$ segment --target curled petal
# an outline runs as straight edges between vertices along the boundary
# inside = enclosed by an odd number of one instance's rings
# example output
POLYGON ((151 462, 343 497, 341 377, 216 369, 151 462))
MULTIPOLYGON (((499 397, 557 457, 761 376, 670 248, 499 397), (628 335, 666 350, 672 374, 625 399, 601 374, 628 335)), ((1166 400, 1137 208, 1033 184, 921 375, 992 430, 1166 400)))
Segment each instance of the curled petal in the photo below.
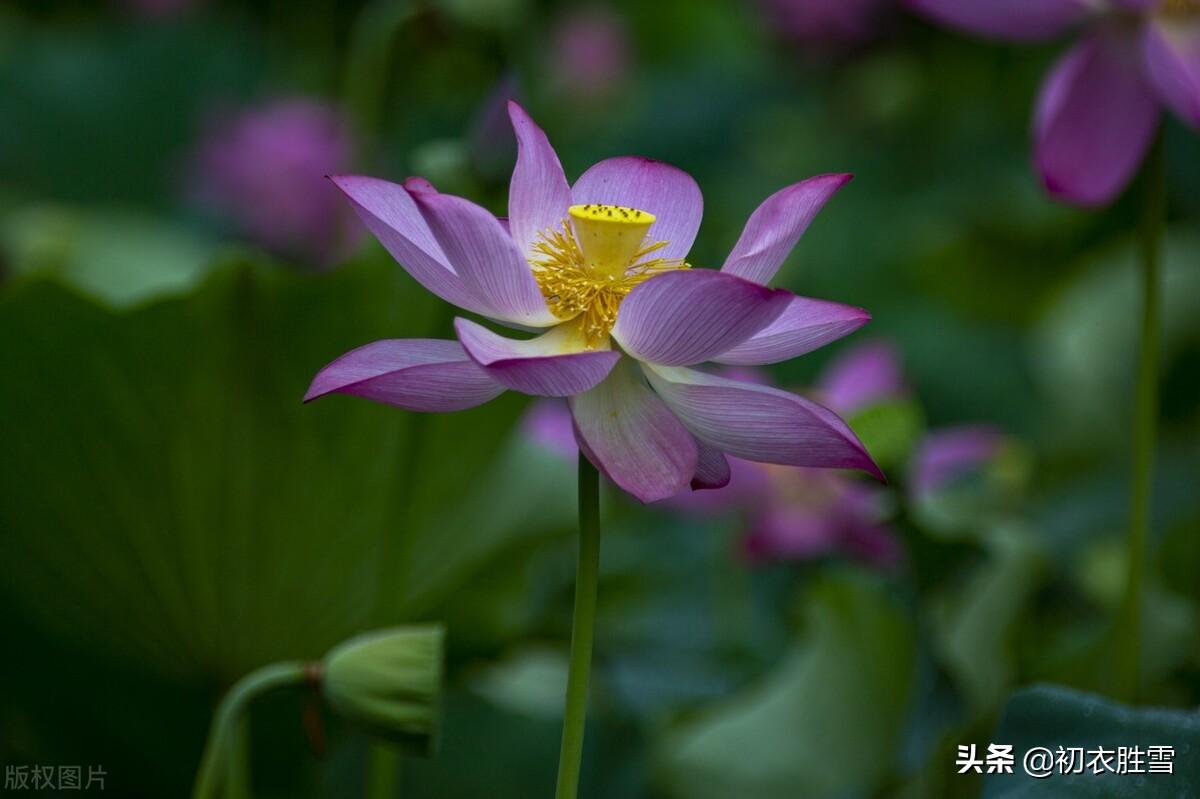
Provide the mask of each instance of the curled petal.
POLYGON ((319 371, 304 397, 305 403, 330 393, 349 394, 415 411, 442 412, 463 410, 485 403, 506 390, 469 358, 458 342, 426 339, 379 340, 362 346, 339 357, 319 371))
POLYGON ((775 320, 746 340, 713 358, 716 362, 733 365, 752 365, 776 363, 810 352, 855 331, 871 319, 870 313, 860 308, 796 296, 792 296, 786 308, 775 320))
MULTIPOLYGON (((344 175, 331 177, 332 182, 345 193, 361 220, 395 259, 422 285, 437 296, 461 308, 483 313, 483 307, 462 284, 412 199, 412 194, 404 186, 365 176, 344 175)), ((431 185, 421 179, 409 178, 405 183, 420 191, 422 185, 431 185)))
POLYGON ((643 502, 650 502, 666 498, 685 490, 697 471, 698 455, 696 442, 663 401, 648 388, 638 371, 628 359, 623 359, 602 383, 589 391, 571 398, 570 402, 577 438, 585 455, 617 485, 643 502))
POLYGON ((455 329, 466 353, 498 383, 526 394, 541 396, 569 396, 589 390, 602 381, 612 369, 621 354, 610 350, 587 350, 585 344, 569 324, 560 325, 533 339, 515 340, 501 336, 474 322, 460 318, 455 320, 455 329))
POLYGON ((882 480, 883 476, 853 432, 837 415, 820 405, 788 392, 766 386, 736 381, 688 369, 645 365, 644 371, 654 389, 691 432, 702 441, 734 456, 760 462, 813 467, 861 469, 882 480))
POLYGON ((785 310, 792 295, 786 291, 770 289, 727 273, 702 269, 672 271, 653 277, 635 288, 622 303, 613 335, 628 353, 639 360, 666 365, 689 365, 703 362, 728 351, 765 328, 785 310))
POLYGON ((437 193, 436 189, 430 181, 425 178, 418 176, 413 176, 404 180, 402 185, 409 193, 437 193))
POLYGON ((509 114, 518 144, 518 157, 511 179, 509 197, 510 230, 520 252, 526 256, 530 253, 539 233, 547 229, 557 229, 566 215, 571 202, 571 193, 558 157, 545 134, 518 104, 510 100, 508 104, 509 114))
POLYGON ((720 450, 701 442, 697 442, 698 456, 696 471, 691 481, 692 490, 721 489, 728 485, 731 479, 731 469, 728 460, 720 450))
POLYGON ((1048 192, 1067 201, 1086 206, 1102 205, 1114 199, 1129 181, 1145 155, 1158 124, 1159 104, 1143 76, 1136 40, 1119 32, 1101 31, 1079 43, 1056 64, 1043 87, 1034 119, 1035 161, 1048 192))
POLYGON ((558 322, 548 309, 527 262, 497 218, 481 207, 465 199, 445 194, 420 192, 412 195, 449 263, 453 265, 463 284, 488 310, 480 312, 490 317, 509 322, 537 327, 547 327, 558 322))
POLYGON ((770 281, 823 206, 839 189, 853 178, 848 174, 831 174, 814 177, 787 187, 770 196, 751 214, 739 239, 723 265, 722 270, 764 285, 770 281))
POLYGON ((657 218, 646 234, 651 241, 667 241, 667 245, 654 253, 657 258, 684 259, 690 250, 700 225, 703 209, 703 201, 699 187, 690 175, 668 164, 640 157, 627 156, 608 159, 595 164, 582 174, 571 189, 572 202, 576 204, 607 204, 629 206, 654 214, 657 218))
POLYGON ((1017 40, 1034 40, 1053 37, 1088 15, 1092 8, 1087 0, 905 0, 910 9, 943 24, 987 37, 1017 40))
POLYGON ((1147 71, 1154 86, 1162 100, 1180 117, 1194 127, 1200 127, 1200 21, 1176 22, 1172 20, 1161 20, 1147 23, 1143 35, 1143 49, 1147 71))

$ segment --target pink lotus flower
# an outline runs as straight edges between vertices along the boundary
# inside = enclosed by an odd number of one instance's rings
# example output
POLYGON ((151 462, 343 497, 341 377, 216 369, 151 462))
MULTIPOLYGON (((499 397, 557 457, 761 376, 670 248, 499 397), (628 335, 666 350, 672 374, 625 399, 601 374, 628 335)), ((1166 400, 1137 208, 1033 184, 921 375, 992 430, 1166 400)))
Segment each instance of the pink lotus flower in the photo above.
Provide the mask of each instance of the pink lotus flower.
POLYGON ((349 127, 332 107, 305 99, 283 99, 217 120, 206 134, 194 158, 193 193, 198 201, 227 218, 249 238, 274 252, 295 257, 306 255, 326 265, 343 253, 351 242, 345 222, 355 223, 341 213, 341 201, 324 176, 346 169, 354 156, 349 127))
POLYGON ((453 305, 515 328, 546 330, 534 338, 512 339, 463 317, 454 321, 458 340, 384 340, 350 351, 317 373, 305 400, 340 391, 416 411, 455 411, 485 403, 508 388, 531 395, 568 397, 576 439, 591 462, 621 488, 647 503, 687 489, 725 485, 731 474, 726 454, 751 460, 801 466, 862 469, 878 476, 880 472, 850 429, 832 410, 776 388, 724 378, 692 368, 702 363, 757 364, 780 361, 808 352, 858 328, 870 318, 862 309, 800 297, 766 286, 818 211, 849 175, 823 175, 790 186, 769 197, 753 214, 721 270, 692 269, 685 261, 701 221, 702 198, 694 179, 672 166, 642 158, 621 156, 597 163, 570 186, 547 137, 515 102, 508 107, 520 148, 510 187, 508 223, 466 199, 439 193, 424 179, 410 178, 402 186, 370 177, 334 177, 367 226, 418 282, 453 305))
POLYGON ((1054 196, 1088 207, 1109 202, 1128 184, 1152 142, 1163 106, 1171 109, 1188 124, 1200 127, 1200 0, 906 0, 912 8, 942 22, 985 36, 1018 40, 1031 40, 1055 36, 1084 21, 1090 25, 1082 40, 1055 64, 1042 88, 1034 116, 1034 161, 1046 188, 1054 196))

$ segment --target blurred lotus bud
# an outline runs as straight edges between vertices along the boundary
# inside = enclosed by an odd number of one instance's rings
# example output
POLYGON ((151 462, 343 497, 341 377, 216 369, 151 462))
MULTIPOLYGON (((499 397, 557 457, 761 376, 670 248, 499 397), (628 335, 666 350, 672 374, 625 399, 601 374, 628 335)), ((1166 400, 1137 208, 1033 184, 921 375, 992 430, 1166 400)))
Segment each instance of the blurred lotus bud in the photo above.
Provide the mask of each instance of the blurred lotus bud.
POLYGON ((207 131, 193 159, 192 193, 196 200, 257 243, 277 254, 328 267, 355 242, 361 229, 347 212, 348 206, 325 176, 347 170, 354 156, 349 127, 332 107, 307 99, 283 99, 216 120, 207 131))
POLYGON ((926 496, 977 475, 1000 454, 1005 438, 999 430, 985 426, 964 426, 932 432, 924 439, 914 456, 910 477, 910 487, 917 496, 926 496))
POLYGON ((823 369, 816 392, 821 402, 842 415, 852 415, 869 406, 906 397, 909 392, 902 370, 899 356, 894 346, 887 341, 866 341, 843 351, 823 369))
POLYGON ((772 30, 783 38, 817 51, 830 52, 862 44, 877 36, 887 13, 895 0, 760 0, 763 11, 772 30))
POLYGON ((328 653, 323 662, 323 683, 325 695, 333 709, 347 720, 378 736, 406 745, 421 753, 428 753, 435 746, 442 680, 444 629, 438 626, 392 628, 363 634, 342 643, 328 653))
POLYGON ((574 98, 595 99, 610 95, 624 84, 631 67, 631 49, 624 19, 611 9, 600 7, 572 10, 557 21, 550 32, 549 69, 561 92, 566 96, 574 98))

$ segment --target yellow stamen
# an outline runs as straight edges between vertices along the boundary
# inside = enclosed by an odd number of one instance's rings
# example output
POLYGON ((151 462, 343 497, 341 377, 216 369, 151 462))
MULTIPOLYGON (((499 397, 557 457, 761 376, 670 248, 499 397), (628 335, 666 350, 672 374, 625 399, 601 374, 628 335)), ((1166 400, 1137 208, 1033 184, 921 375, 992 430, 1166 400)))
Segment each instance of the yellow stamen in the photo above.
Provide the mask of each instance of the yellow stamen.
POLYGON ((647 242, 646 233, 656 217, 640 209, 607 205, 571 206, 559 230, 545 230, 534 244, 530 264, 548 307, 556 317, 565 320, 579 318, 580 330, 589 349, 604 345, 615 323, 620 303, 635 286, 660 273, 690 267, 681 259, 645 258, 666 245, 665 241, 647 242))

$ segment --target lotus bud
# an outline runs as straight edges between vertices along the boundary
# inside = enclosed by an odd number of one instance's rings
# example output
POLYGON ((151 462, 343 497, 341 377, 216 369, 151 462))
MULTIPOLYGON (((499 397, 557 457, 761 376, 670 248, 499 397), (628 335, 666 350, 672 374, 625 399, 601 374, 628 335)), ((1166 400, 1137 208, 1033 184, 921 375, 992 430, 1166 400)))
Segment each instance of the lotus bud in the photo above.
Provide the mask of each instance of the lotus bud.
POLYGON ((346 719, 373 734, 410 747, 416 751, 428 754, 436 744, 437 724, 442 682, 444 629, 440 626, 399 627, 366 633, 341 643, 328 653, 323 662, 323 684, 325 695, 333 709, 346 719))

